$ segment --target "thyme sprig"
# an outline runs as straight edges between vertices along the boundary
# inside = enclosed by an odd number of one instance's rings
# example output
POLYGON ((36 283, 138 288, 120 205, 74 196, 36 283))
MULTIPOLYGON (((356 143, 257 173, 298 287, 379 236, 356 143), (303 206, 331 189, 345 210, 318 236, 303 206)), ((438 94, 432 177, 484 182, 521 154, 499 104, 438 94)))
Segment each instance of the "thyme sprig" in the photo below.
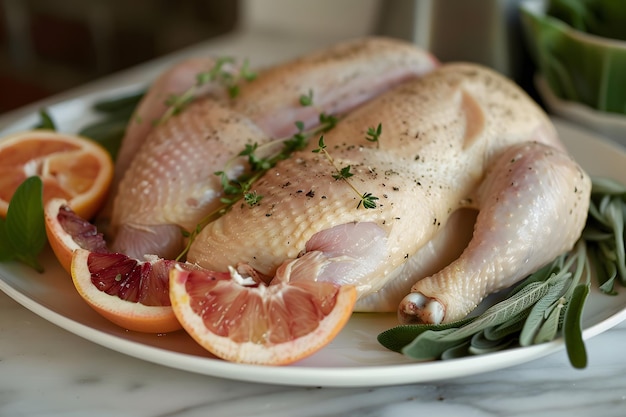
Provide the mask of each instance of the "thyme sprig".
POLYGON ((319 122, 321 126, 326 126, 325 131, 332 129, 336 124, 338 122, 338 118, 335 116, 326 114, 323 110, 319 108, 315 105, 314 100, 313 90, 309 89, 308 93, 300 95, 299 101, 300 105, 304 107, 314 107, 318 110, 319 116, 319 122))
POLYGON ((166 99, 165 103, 168 107, 166 111, 160 118, 155 121, 155 124, 162 124, 171 117, 179 113, 196 98, 199 89, 203 86, 211 82, 218 82, 227 88, 228 93, 231 98, 235 98, 240 93, 240 80, 252 81, 258 76, 255 72, 251 70, 247 60, 245 60, 237 73, 233 73, 229 68, 236 64, 235 60, 230 57, 220 57, 216 61, 213 67, 206 71, 201 72, 197 74, 195 84, 181 94, 172 94, 166 99))
POLYGON ((366 133, 366 139, 367 141, 376 143, 376 144, 378 148, 380 144, 379 140, 382 133, 382 125, 383 124, 379 123, 376 128, 370 127, 368 129, 366 133))
MULTIPOLYGON (((291 137, 271 141, 263 144, 253 143, 246 144, 244 149, 226 163, 223 169, 214 173, 219 177, 222 189, 224 194, 220 201, 222 205, 204 217, 191 231, 183 230, 183 236, 188 239, 186 246, 175 260, 181 260, 188 252, 194 240, 206 225, 224 214, 239 201, 243 200, 243 204, 253 207, 261 203, 263 196, 252 189, 253 184, 280 161, 288 158, 295 151, 303 150, 308 144, 309 139, 314 136, 322 135, 334 128, 339 120, 336 116, 320 111, 318 116, 319 122, 318 127, 306 131, 304 121, 295 121, 296 132, 291 137), (246 157, 249 167, 248 171, 233 179, 228 174, 235 162, 242 157, 246 157), (280 151, 272 152, 279 145, 281 145, 280 151)), ((359 193, 347 178, 353 175, 350 171, 350 165, 339 170, 333 177, 345 180, 359 196, 360 200, 356 207, 375 208, 378 198, 370 193, 359 193)), ((310 89, 307 94, 302 94, 299 98, 299 104, 304 107, 314 106, 313 90, 310 89)), ((220 68, 213 68, 213 75, 201 80, 207 82, 222 73, 220 68)), ((383 129, 380 124, 372 135, 377 141, 383 129)), ((243 74, 248 74, 247 70, 243 70, 243 74)), ((327 159, 330 155, 326 151, 327 159)))
POLYGON ((377 207, 377 203, 376 202, 379 198, 368 192, 362 193, 357 189, 349 178, 353 176, 350 165, 340 167, 327 150, 327 147, 324 141, 324 137, 322 134, 318 141, 318 147, 311 152, 322 154, 327 161, 332 165, 336 172, 332 175, 334 179, 345 181, 352 190, 356 193, 359 198, 359 202, 357 205, 357 209, 361 207, 361 205, 366 209, 373 209, 377 207))
POLYGON ((335 126, 338 119, 333 116, 320 116, 320 123, 318 127, 307 131, 302 121, 295 121, 296 131, 290 138, 274 140, 260 145, 256 143, 246 144, 244 149, 226 163, 223 169, 214 173, 219 177, 224 196, 220 199, 222 205, 205 216, 191 231, 183 230, 183 235, 187 240, 187 244, 181 253, 177 256, 176 260, 181 260, 188 252, 194 240, 206 225, 224 214, 239 201, 243 200, 243 204, 252 207, 261 203, 263 196, 252 189, 253 184, 280 161, 289 158, 292 153, 304 149, 307 145, 310 137, 327 132, 335 126), (227 175, 233 165, 240 157, 246 157, 249 167, 248 171, 233 180, 227 175), (272 152, 280 144, 280 150, 272 152))

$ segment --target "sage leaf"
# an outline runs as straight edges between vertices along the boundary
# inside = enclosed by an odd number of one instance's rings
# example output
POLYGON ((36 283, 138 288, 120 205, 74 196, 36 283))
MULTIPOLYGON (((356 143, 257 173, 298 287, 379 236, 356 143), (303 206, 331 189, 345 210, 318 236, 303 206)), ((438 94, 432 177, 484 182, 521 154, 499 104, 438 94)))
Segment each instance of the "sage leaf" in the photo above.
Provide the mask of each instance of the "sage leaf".
POLYGON ((553 262, 541 268, 536 272, 531 274, 514 287, 513 291, 508 295, 511 296, 517 293, 533 282, 544 282, 553 275, 562 269, 562 264, 560 256, 553 262))
POLYGON ((587 363, 587 355, 582 333, 582 319, 583 307, 590 290, 590 284, 578 284, 574 290, 571 298, 567 304, 563 326, 563 331, 567 354, 571 364, 576 368, 581 369, 586 367, 587 363))
MULTIPOLYGON (((439 359, 444 352, 465 342, 466 340, 457 338, 453 338, 448 340, 443 340, 448 336, 459 329, 454 328, 439 330, 428 330, 422 333, 409 344, 402 349, 402 353, 406 356, 419 361, 439 359)), ((469 342, 469 337, 466 338, 469 342)))
POLYGON ((93 110, 103 113, 114 113, 119 114, 120 111, 125 111, 130 115, 143 98, 146 92, 145 88, 140 90, 123 96, 106 99, 96 102, 93 106, 93 110))
POLYGON ((605 218, 604 214, 600 212, 600 210, 593 200, 591 200, 590 203, 588 213, 588 219, 591 219, 607 227, 609 226, 607 221, 605 218))
POLYGON ((487 309, 485 312, 470 323, 446 335, 443 339, 444 341, 455 340, 461 340, 465 338, 470 337, 475 333, 488 327, 504 323, 512 317, 522 312, 533 305, 548 292, 549 286, 548 282, 531 282, 517 293, 487 309))
POLYGON ((54 121, 46 109, 43 108, 39 110, 40 122, 34 127, 37 129, 56 130, 56 126, 54 121))
POLYGON ((608 240, 614 237, 610 232, 601 231, 592 227, 587 227, 583 233, 583 237, 586 241, 591 242, 595 242, 608 240))
POLYGON ((550 285, 548 291, 545 296, 540 299, 531 309, 527 319, 520 334, 520 339, 519 341, 521 346, 527 346, 532 345, 537 334, 544 323, 546 316, 546 311, 552 306, 562 297, 567 287, 571 282, 571 274, 564 274, 565 278, 557 281, 550 285))
POLYGON ((607 177, 594 177, 592 184, 592 193, 595 194, 606 195, 604 194, 613 195, 626 195, 626 186, 615 180, 607 177))
POLYGON ((470 345, 468 351, 470 354, 477 355, 489 353, 498 351, 503 350, 510 346, 513 343, 514 339, 513 337, 506 337, 501 339, 495 340, 490 340, 484 337, 484 332, 478 332, 471 338, 470 345))
POLYGON ((434 324, 414 324, 400 325, 389 329, 379 334, 377 338, 378 340, 383 346, 392 351, 401 352, 403 348, 412 342, 421 334, 429 330, 433 330, 436 331, 459 327, 471 321, 473 318, 467 318, 465 319, 445 324, 436 325, 434 324))
POLYGON ((501 324, 493 326, 486 328, 483 332, 486 339, 493 340, 499 340, 507 336, 515 334, 521 331, 527 318, 530 311, 528 309, 524 311, 512 317, 512 318, 501 324))
POLYGON ((550 312, 546 319, 536 333, 533 342, 534 344, 538 344, 542 343, 549 342, 555 339, 557 335, 560 328, 560 319, 563 312, 563 305, 560 301, 550 312))
POLYGON ((470 355, 470 351, 469 350, 471 342, 467 341, 446 350, 441 354, 441 360, 449 360, 464 357, 470 355))
POLYGON ((4 226, 6 235, 14 251, 14 257, 41 272, 43 271, 37 260, 38 255, 44 247, 46 240, 43 205, 43 184, 41 178, 34 176, 26 179, 16 190, 10 201, 4 226))
POLYGON ((108 151, 112 159, 116 160, 122 140, 126 131, 127 126, 129 122, 129 117, 125 118, 108 118, 99 122, 94 123, 82 129, 79 133, 80 136, 86 137, 98 143, 108 151))
MULTIPOLYGON (((614 272, 603 284, 599 286, 600 292, 601 290, 604 294, 611 295, 616 295, 618 294, 616 290, 615 289, 615 280, 617 276, 616 271, 618 270, 614 267, 613 272, 614 272)), ((615 265, 613 264, 609 264, 613 266, 615 265)))
POLYGON ((622 213, 621 200, 617 200, 612 201, 607 208, 607 217, 611 224, 613 232, 615 236, 614 242, 615 244, 615 253, 617 260, 617 266, 620 277, 626 278, 626 257, 624 243, 624 237, 623 233, 624 229, 624 218, 622 213))

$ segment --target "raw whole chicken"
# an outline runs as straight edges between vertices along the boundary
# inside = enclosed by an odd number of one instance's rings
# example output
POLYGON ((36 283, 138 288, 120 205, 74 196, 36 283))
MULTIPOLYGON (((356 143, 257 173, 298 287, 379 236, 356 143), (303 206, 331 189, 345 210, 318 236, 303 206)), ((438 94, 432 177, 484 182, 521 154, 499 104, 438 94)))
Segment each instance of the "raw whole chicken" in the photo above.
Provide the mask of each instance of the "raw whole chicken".
MULTIPOLYGON (((168 257, 179 226, 190 228, 220 200, 220 186, 211 175, 247 144, 291 134, 290 128, 297 119, 314 123, 315 116, 301 114, 296 99, 312 89, 319 111, 346 114, 319 142, 315 137, 307 148, 280 162, 253 185, 252 191, 263 197, 256 205, 234 205, 227 213, 204 228, 193 243, 186 259, 207 269, 225 271, 234 266, 240 271, 251 271, 267 280, 320 280, 356 286, 359 296, 357 311, 397 311, 402 322, 442 323, 464 318, 487 294, 509 286, 571 248, 582 232, 587 213, 590 190, 590 178, 566 152, 547 116, 521 89, 493 71, 473 64, 446 64, 439 67, 429 55, 403 43, 368 38, 344 47, 344 52, 319 54, 267 72, 249 85, 259 90, 231 101, 217 98, 198 101, 148 135, 120 184, 113 214, 118 249, 142 255, 147 247, 164 251, 159 255, 168 257), (403 67, 364 93, 360 89, 397 67, 403 67), (375 142, 367 139, 368 129, 381 125, 383 131, 375 142), (375 208, 363 208, 362 195, 377 196, 375 208), (337 180, 338 168, 349 167, 352 177, 337 180), (318 93, 324 85, 332 85, 326 92, 318 93), (150 246, 152 240, 169 244, 150 246), (326 73, 314 66, 322 62, 326 73)), ((247 168, 243 162, 232 173, 233 177, 247 168)))

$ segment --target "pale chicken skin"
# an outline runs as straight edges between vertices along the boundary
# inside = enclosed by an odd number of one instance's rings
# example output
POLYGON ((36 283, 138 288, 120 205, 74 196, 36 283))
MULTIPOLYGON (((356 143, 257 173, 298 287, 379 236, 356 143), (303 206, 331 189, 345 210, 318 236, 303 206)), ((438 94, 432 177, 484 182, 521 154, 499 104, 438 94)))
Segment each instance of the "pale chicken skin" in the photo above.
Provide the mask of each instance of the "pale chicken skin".
POLYGON ((207 215, 221 207, 220 199, 224 196, 220 180, 214 173, 228 167, 228 178, 235 178, 249 167, 244 157, 232 161, 247 143, 263 144, 275 139, 286 138, 297 132, 296 122, 302 122, 306 130, 318 124, 320 112, 329 115, 343 114, 398 84, 431 71, 439 64, 430 54, 404 42, 380 38, 349 41, 260 72, 256 81, 241 83, 239 95, 234 100, 224 95, 223 86, 206 86, 211 94, 204 98, 199 98, 180 113, 154 126, 167 107, 162 104, 164 92, 182 92, 195 82, 195 75, 186 65, 193 69, 206 68, 206 62, 196 61, 181 64, 160 78, 139 108, 143 126, 131 126, 123 144, 118 168, 120 172, 112 207, 109 234, 113 236, 111 248, 140 259, 145 253, 170 258, 177 256, 183 249, 181 228, 190 231, 207 215), (311 96, 315 106, 302 106, 300 96, 311 96))
MULTIPOLYGON (((471 64, 446 64, 420 79, 410 80, 355 110, 323 137, 326 149, 338 167, 351 166, 353 190, 345 180, 332 178, 336 171, 323 153, 313 153, 319 144, 315 137, 307 149, 280 163, 255 184, 252 190, 263 197, 258 205, 235 205, 228 213, 206 227, 192 245, 187 260, 208 269, 222 271, 237 265, 241 271, 252 268, 267 280, 323 280, 357 287, 360 300, 356 308, 375 312, 397 307, 402 322, 440 323, 460 319, 470 312, 487 294, 509 286, 571 248, 581 234, 586 219, 590 190, 589 177, 565 150, 547 116, 519 87, 491 70, 471 64), (455 239, 446 223, 461 209, 478 210, 472 238, 459 258, 431 276, 434 257, 425 263, 418 260, 446 229, 441 257, 448 258, 455 239), (359 207, 359 194, 370 193, 378 198, 375 209, 359 207), (377 143, 366 140, 367 129, 382 124, 382 133, 377 143)), ((467 242, 467 221, 473 222, 473 215, 459 222, 465 231, 459 239, 467 242)))

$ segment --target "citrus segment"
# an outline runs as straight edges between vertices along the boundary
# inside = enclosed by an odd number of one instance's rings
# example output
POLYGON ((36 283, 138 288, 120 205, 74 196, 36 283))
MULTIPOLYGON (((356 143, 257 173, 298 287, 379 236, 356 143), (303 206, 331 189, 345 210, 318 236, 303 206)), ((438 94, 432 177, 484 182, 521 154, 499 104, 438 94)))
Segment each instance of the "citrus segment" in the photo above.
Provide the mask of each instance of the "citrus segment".
POLYGON ((274 365, 289 364, 312 354, 330 342, 344 326, 351 315, 356 298, 356 290, 349 286, 338 286, 332 283, 308 281, 288 282, 266 285, 262 283, 250 283, 237 279, 231 278, 230 274, 200 270, 190 271, 175 266, 170 273, 170 297, 174 311, 183 327, 197 342, 216 356, 230 361, 254 364, 274 365))
POLYGON ((119 253, 97 253, 82 249, 75 249, 71 265, 71 272, 73 283, 81 297, 97 312, 114 323, 128 330, 152 333, 163 333, 177 330, 181 327, 171 308, 169 297, 169 269, 178 262, 154 258, 148 261, 140 261, 119 253))
POLYGON ((109 154, 105 149, 91 140, 78 136, 46 130, 31 130, 10 135, 0 140, 0 216, 5 216, 9 201, 17 188, 26 178, 37 175, 42 178, 44 204, 55 197, 67 200, 69 206, 80 216, 86 219, 92 218, 103 204, 113 176, 113 163, 109 154))
POLYGON ((67 272, 71 272, 71 264, 73 252, 77 249, 82 248, 94 252, 105 253, 109 252, 107 248, 102 234, 99 234, 95 226, 77 215, 67 206, 67 202, 63 199, 53 198, 44 205, 44 220, 48 241, 57 259, 67 272))

